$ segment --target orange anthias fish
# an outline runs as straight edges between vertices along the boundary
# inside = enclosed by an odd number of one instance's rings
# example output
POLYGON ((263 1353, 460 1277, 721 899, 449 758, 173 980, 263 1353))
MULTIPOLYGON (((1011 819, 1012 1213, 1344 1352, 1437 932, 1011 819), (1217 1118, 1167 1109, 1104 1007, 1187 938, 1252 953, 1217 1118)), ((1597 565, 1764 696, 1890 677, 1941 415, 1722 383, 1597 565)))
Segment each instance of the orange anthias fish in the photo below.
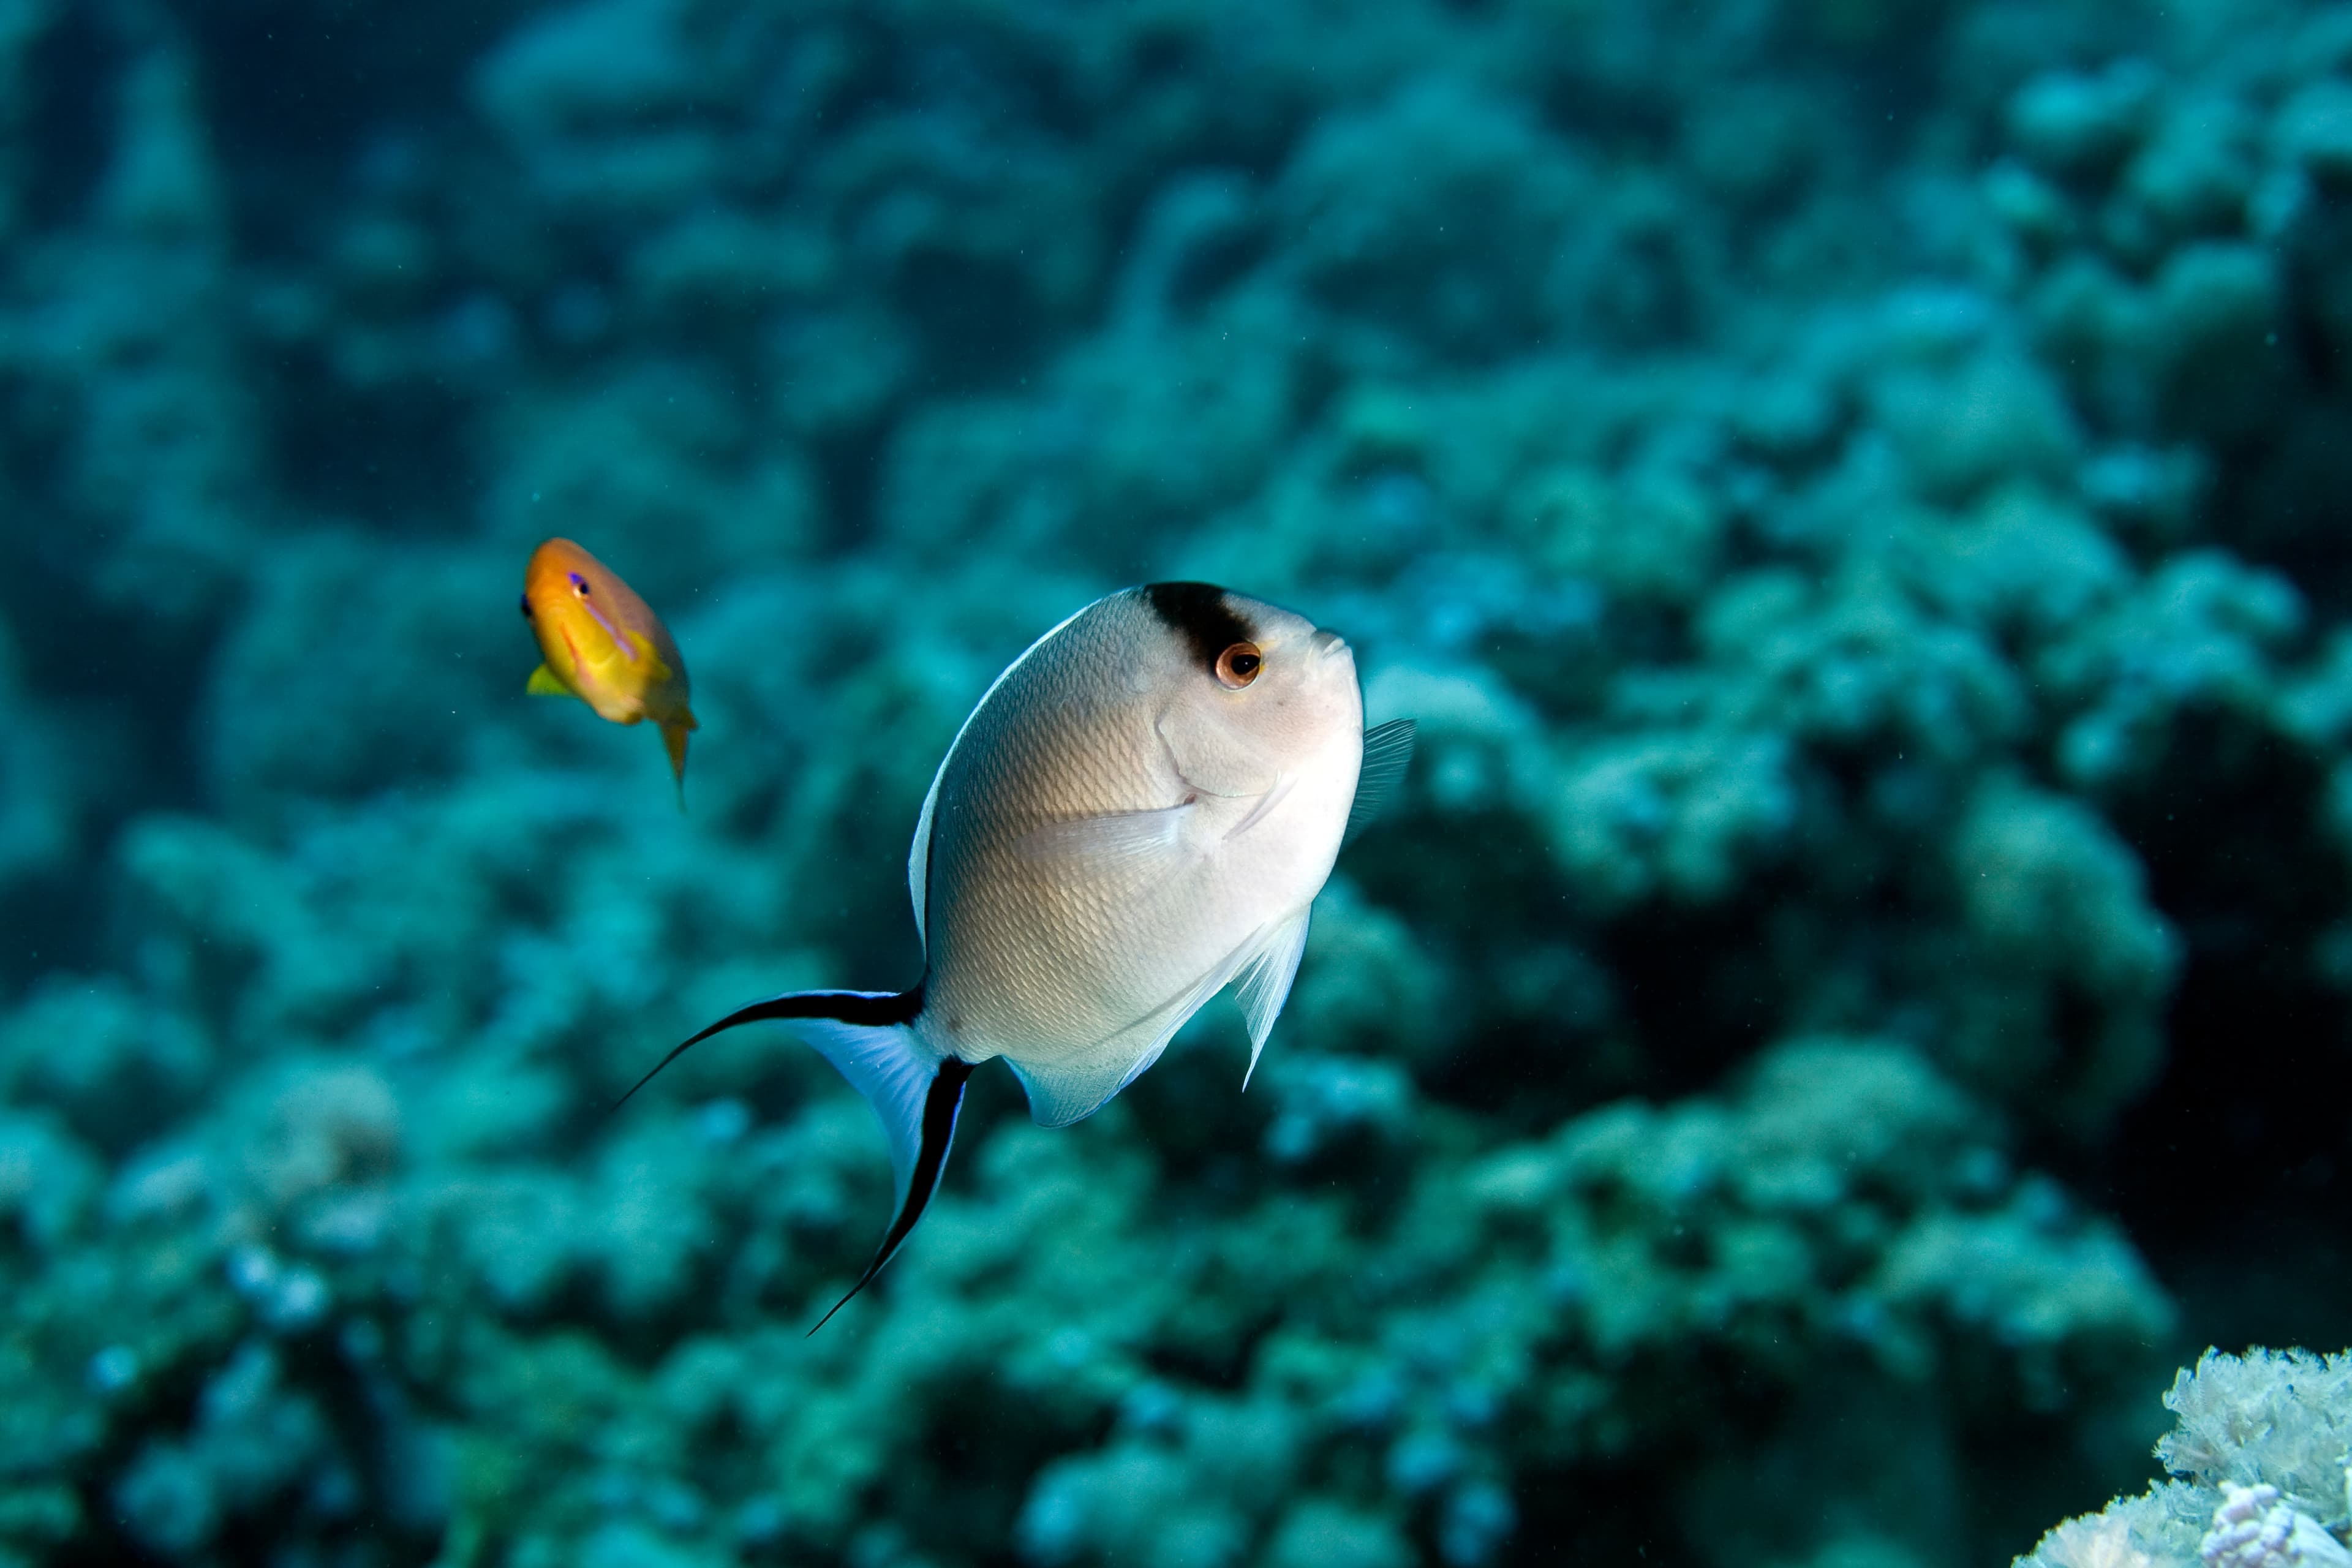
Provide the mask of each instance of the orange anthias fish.
POLYGON ((675 642, 665 625, 633 590, 584 548, 561 537, 547 540, 535 550, 528 565, 520 611, 532 626, 546 661, 530 676, 526 690, 534 695, 577 696, 606 721, 627 726, 650 719, 658 726, 680 791, 681 805, 688 735, 699 726, 690 710, 688 675, 675 642))

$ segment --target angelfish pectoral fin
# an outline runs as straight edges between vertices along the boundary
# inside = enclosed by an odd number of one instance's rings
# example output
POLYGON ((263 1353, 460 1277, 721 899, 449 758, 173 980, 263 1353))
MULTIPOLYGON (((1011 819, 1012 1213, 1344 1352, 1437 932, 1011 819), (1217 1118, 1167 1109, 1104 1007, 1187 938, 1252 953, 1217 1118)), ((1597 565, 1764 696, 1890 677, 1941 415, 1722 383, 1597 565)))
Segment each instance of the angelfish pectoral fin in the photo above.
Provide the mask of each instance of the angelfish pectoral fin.
POLYGON ((857 1281, 815 1327, 821 1327, 879 1273, 919 1220, 943 1172, 971 1065, 928 1047, 910 1026, 922 1010, 924 990, 919 986, 903 994, 825 991, 789 993, 747 1005, 710 1025, 674 1048, 616 1103, 615 1110, 677 1057, 707 1038, 741 1025, 766 1021, 785 1022, 844 1076, 874 1110, 887 1135, 895 1179, 896 1214, 878 1251, 857 1281))
POLYGON ((1197 815, 1197 806, 1190 803, 1160 809, 1094 816, 1050 822, 1029 830, 1013 841, 1014 854, 1024 862, 1058 872, 1087 873, 1131 873, 1140 876, 1165 876, 1181 865, 1186 857, 1184 832, 1189 820, 1197 815))
POLYGON ((1417 729, 1414 721, 1405 719, 1388 721, 1369 731, 1364 735, 1359 781, 1342 838, 1350 843, 1399 794, 1415 746, 1417 729))
POLYGON ((535 696, 568 697, 577 695, 558 678, 548 665, 543 663, 532 671, 527 681, 526 694, 535 696))

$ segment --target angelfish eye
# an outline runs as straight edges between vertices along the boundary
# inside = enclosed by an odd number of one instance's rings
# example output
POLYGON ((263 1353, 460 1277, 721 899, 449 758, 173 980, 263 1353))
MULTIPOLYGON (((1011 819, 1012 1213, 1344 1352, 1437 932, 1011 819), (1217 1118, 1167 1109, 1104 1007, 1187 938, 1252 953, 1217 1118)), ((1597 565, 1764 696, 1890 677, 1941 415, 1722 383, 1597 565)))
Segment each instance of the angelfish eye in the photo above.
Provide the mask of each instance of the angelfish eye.
POLYGON ((578 595, 583 598, 589 597, 591 594, 590 584, 585 578, 575 573, 570 574, 572 584, 578 595))
POLYGON ((534 618, 529 597, 525 595, 520 598, 520 610, 524 618, 529 619, 534 618))
POLYGON ((1251 642, 1238 642, 1228 647, 1219 655, 1214 667, 1214 675, 1228 689, 1237 690, 1251 685, 1263 668, 1263 658, 1257 647, 1251 642))

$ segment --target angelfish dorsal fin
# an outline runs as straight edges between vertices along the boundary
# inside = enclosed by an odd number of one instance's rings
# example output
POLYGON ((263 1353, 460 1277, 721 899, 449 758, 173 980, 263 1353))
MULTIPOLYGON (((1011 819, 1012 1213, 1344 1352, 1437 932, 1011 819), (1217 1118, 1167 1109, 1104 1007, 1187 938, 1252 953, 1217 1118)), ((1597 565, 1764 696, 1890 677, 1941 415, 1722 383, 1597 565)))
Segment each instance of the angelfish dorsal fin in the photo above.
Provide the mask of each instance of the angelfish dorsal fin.
POLYGON ((919 941, 928 952, 928 910, 931 841, 935 829, 934 820, 941 777, 946 770, 944 763, 935 775, 924 799, 909 852, 908 877, 909 892, 919 941))
POLYGON ((1399 793, 1414 749, 1418 726, 1411 718, 1388 721, 1365 732, 1358 783, 1342 841, 1352 841, 1399 793))

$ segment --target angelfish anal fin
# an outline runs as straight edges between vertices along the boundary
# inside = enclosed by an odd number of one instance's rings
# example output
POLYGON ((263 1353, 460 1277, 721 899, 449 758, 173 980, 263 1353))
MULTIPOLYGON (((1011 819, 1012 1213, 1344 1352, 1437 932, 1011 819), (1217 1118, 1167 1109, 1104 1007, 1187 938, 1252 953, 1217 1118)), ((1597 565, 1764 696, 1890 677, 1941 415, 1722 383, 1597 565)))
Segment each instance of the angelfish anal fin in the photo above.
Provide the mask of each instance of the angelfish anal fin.
POLYGON ((1412 719, 1398 719, 1378 726, 1365 732, 1359 779, 1342 840, 1350 842, 1378 816, 1400 791, 1414 749, 1417 726, 1412 719))
POLYGON ((542 663, 532 671, 527 681, 526 694, 535 696, 567 697, 576 695, 554 673, 546 664, 542 663))
POLYGON ((1265 943, 1255 935, 1189 985, 1131 1023, 1111 1032, 1085 1049, 1046 1063, 1028 1061, 1011 1052, 1004 1057, 1024 1087, 1034 1122, 1045 1127, 1065 1127, 1095 1113, 1155 1062, 1177 1031, 1242 970, 1265 943))
POLYGON ((1244 963, 1236 979, 1235 995, 1244 1016, 1251 1042, 1251 1057, 1243 1085, 1245 1089, 1274 1025, 1287 999, 1305 948, 1311 914, 1311 905, 1276 928, 1244 963))
POLYGON ((1089 1117, 1152 1062, 1165 1044, 1161 1041, 1119 1056, 1117 1060, 1100 1060, 1085 1063, 1027 1064, 1008 1056, 1006 1059, 1023 1087, 1034 1123, 1042 1127, 1059 1129, 1089 1117))

